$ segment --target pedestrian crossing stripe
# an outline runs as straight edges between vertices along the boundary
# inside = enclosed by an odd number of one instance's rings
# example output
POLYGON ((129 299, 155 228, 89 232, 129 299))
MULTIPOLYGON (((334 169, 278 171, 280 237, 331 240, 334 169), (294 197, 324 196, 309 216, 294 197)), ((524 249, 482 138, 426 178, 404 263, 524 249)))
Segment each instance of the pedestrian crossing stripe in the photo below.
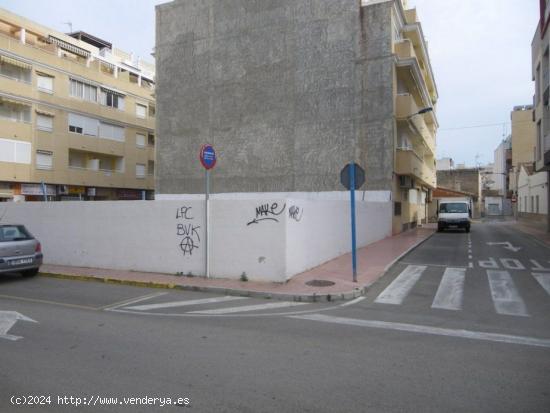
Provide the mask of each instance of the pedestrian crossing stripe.
POLYGON ((451 310, 461 310, 462 307, 464 284, 466 270, 463 268, 447 268, 444 273, 432 305, 432 308, 451 310))
MULTIPOLYGON (((486 270, 487 277, 492 300, 496 313, 504 315, 528 317, 529 313, 527 307, 515 285, 509 271, 495 270, 486 270)), ((432 303, 431 308, 457 311, 462 309, 463 302, 466 268, 449 268, 445 270, 432 303)), ((378 295, 374 302, 378 304, 386 304, 401 305, 419 280, 427 267, 413 264, 406 266, 404 270, 378 295)), ((550 273, 531 273, 541 287, 550 295, 550 273)))
POLYGON ((426 266, 408 265, 393 281, 376 299, 375 302, 389 304, 394 304, 398 305, 401 304, 419 279, 427 267, 426 266))

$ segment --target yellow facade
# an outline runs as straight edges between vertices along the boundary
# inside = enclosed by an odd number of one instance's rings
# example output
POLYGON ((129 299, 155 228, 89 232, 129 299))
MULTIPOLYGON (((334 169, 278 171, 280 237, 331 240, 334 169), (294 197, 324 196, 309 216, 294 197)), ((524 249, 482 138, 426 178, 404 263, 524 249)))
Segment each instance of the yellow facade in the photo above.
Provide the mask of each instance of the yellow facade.
POLYGON ((393 233, 397 233, 427 222, 428 208, 432 192, 436 187, 436 135, 438 127, 436 108, 438 93, 421 24, 417 19, 416 9, 404 10, 402 6, 406 7, 406 3, 395 2, 392 19, 393 30, 392 47, 395 58, 394 85, 396 147, 395 156, 394 181, 392 196, 394 202, 393 233))
POLYGON ((150 197, 154 188, 155 146, 154 66, 141 62, 134 62, 131 55, 112 48, 110 44, 85 34, 76 38, 47 28, 0 8, 0 199, 28 200, 43 199, 43 188, 52 199, 80 198, 95 199, 138 199, 146 194, 150 197))
POLYGON ((522 165, 527 165, 532 166, 535 161, 536 141, 537 135, 535 122, 533 122, 533 105, 515 107, 511 114, 511 121, 512 169, 510 176, 510 190, 517 192, 518 186, 517 186, 520 170, 522 165))

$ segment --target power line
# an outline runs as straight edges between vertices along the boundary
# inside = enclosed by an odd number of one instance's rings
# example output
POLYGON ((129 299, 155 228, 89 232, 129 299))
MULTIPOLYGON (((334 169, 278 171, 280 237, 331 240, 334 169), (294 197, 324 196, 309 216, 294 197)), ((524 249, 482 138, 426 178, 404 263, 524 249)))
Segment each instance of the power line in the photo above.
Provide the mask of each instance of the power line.
MULTIPOLYGON (((441 128, 437 130, 440 131, 457 130, 470 129, 478 128, 493 127, 502 126, 504 127, 508 125, 511 125, 511 122, 499 122, 501 123, 481 124, 473 125, 457 127, 445 128, 441 128)), ((527 121, 515 121, 514 124, 521 123, 534 123, 533 121, 529 120, 527 121)))

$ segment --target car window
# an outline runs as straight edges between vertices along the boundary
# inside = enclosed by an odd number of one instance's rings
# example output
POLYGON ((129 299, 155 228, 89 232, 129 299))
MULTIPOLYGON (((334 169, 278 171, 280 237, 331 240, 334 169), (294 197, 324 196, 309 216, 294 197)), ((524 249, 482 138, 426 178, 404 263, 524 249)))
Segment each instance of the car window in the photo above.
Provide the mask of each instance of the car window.
POLYGON ((445 203, 440 205, 440 213, 468 213, 468 208, 466 204, 462 203, 445 203))
POLYGON ((11 225, 7 225, 5 226, 0 226, 0 242, 7 242, 17 240, 24 240, 33 239, 23 226, 11 225))

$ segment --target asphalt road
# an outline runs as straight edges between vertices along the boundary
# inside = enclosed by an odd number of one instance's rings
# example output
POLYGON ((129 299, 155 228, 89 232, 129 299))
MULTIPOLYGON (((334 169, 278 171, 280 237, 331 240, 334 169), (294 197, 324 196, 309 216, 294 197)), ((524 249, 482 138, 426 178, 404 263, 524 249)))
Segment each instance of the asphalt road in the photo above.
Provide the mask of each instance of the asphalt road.
POLYGON ((438 233, 397 263, 363 298, 349 304, 300 304, 254 299, 236 299, 208 294, 162 290, 45 278, 23 279, 17 276, 0 277, 0 412, 136 411, 263 412, 520 412, 550 412, 550 291, 546 290, 550 273, 550 250, 529 237, 513 231, 505 224, 474 224, 471 233, 438 233), (30 395, 47 397, 32 399, 46 404, 19 406, 11 405, 12 396, 19 396, 20 402, 30 395), (182 406, 159 406, 168 398, 181 402, 182 406), (144 405, 145 397, 158 397, 154 405, 144 405), (100 406, 108 398, 116 398, 116 405, 100 406), (32 320, 14 320, 16 311, 32 320), (77 401, 96 406, 74 406, 77 401))

